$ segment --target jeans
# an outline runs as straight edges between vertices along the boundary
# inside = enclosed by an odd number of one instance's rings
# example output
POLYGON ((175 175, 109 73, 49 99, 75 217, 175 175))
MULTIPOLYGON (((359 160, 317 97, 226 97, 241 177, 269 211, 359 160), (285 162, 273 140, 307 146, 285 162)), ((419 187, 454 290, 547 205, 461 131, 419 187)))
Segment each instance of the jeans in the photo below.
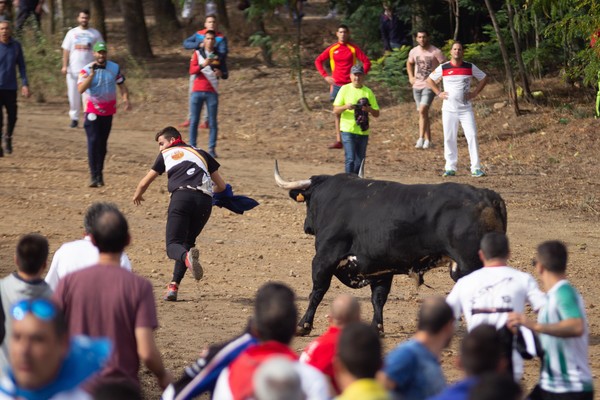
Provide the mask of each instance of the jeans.
POLYGON ((202 192, 183 189, 179 189, 172 193, 168 210, 166 229, 166 239, 167 255, 175 261, 172 281, 179 284, 183 278, 187 269, 184 262, 187 252, 191 248, 195 246, 196 239, 201 232, 210 217, 212 209, 212 197, 202 192))
POLYGON ((11 138, 14 130, 17 119, 17 90, 0 90, 0 139, 2 136, 3 122, 3 112, 2 108, 6 108, 7 118, 7 122, 6 137, 11 138))
POLYGON ((190 108, 191 114, 189 132, 189 144, 195 147, 197 145, 196 141, 200 117, 200 113, 203 103, 206 102, 207 108, 209 128, 209 140, 208 147, 209 151, 215 150, 218 132, 217 118, 218 108, 218 93, 197 91, 198 92, 192 92, 190 102, 190 108))
POLYGON ((345 154, 345 173, 351 173, 358 174, 361 164, 365 158, 368 141, 368 135, 360 135, 347 132, 341 132, 341 136, 345 154))
POLYGON ((90 171, 92 179, 95 179, 102 176, 105 158, 107 151, 107 142, 111 129, 113 116, 97 116, 96 120, 90 121, 87 117, 87 112, 85 116, 84 128, 86 132, 88 148, 88 158, 90 171))

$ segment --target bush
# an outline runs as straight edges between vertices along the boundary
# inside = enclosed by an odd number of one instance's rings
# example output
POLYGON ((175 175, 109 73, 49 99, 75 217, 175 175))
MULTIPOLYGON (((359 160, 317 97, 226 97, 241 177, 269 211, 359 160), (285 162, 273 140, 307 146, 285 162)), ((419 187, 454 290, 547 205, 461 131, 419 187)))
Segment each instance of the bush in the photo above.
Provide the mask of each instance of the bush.
POLYGON ((395 49, 391 52, 387 52, 384 56, 374 61, 368 75, 370 80, 380 83, 399 101, 405 101, 408 92, 407 91, 409 87, 406 69, 406 64, 410 47, 408 46, 403 46, 399 49, 395 49))

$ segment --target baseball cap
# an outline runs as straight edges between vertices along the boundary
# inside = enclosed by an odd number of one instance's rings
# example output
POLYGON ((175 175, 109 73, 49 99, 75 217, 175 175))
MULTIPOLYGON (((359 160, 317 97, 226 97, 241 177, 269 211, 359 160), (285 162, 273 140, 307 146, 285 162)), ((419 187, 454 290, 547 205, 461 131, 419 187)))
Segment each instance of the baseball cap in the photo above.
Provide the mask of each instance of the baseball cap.
POLYGON ((93 46, 93 50, 94 52, 107 51, 107 47, 105 42, 98 42, 93 46))
POLYGON ((353 65, 350 72, 353 74, 365 74, 364 69, 362 65, 353 65))

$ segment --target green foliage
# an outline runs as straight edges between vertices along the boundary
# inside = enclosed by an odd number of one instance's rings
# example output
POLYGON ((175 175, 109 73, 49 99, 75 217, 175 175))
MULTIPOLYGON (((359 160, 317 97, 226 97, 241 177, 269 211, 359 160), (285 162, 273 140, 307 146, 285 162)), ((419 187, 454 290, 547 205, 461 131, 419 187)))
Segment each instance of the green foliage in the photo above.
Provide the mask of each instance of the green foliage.
POLYGON ((374 61, 368 75, 369 80, 381 83, 395 98, 401 101, 407 97, 407 90, 404 88, 409 88, 408 77, 406 71, 406 64, 410 47, 408 46, 404 46, 391 52, 387 52, 384 56, 374 61))
POLYGON ((370 58, 377 54, 381 54, 383 50, 383 45, 380 37, 379 26, 379 17, 382 11, 381 2, 376 0, 366 0, 343 22, 349 26, 351 33, 351 40, 359 46, 370 58))
POLYGON ((272 47, 273 41, 271 36, 262 31, 258 31, 251 35, 249 38, 250 45, 254 47, 258 47, 264 50, 270 55, 272 54, 272 47))
POLYGON ((26 27, 24 30, 24 35, 18 39, 21 43, 23 49, 29 82, 30 89, 37 102, 44 102, 50 97, 54 97, 60 95, 64 95, 65 89, 65 81, 64 77, 60 72, 62 64, 62 53, 57 36, 49 39, 32 27, 26 27))

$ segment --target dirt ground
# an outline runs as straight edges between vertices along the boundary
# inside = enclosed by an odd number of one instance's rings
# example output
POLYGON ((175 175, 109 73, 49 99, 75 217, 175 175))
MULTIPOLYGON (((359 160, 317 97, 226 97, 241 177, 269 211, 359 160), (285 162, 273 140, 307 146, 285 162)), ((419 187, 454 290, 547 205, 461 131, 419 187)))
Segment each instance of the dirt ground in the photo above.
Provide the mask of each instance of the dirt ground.
MULTIPOLYGON (((82 215, 93 201, 113 201, 127 214, 133 241, 127 252, 137 273, 149 279, 154 286, 160 325, 156 335, 166 366, 178 376, 206 345, 227 339, 241 332, 252 311, 254 292, 268 280, 284 281, 296 291, 301 314, 305 310, 311 287, 310 272, 314 238, 303 233, 305 205, 294 203, 285 192, 273 184, 273 160, 278 159, 283 177, 298 180, 317 175, 343 172, 343 152, 325 147, 332 141, 332 117, 325 82, 311 67, 303 74, 311 113, 301 112, 295 84, 286 68, 263 69, 254 55, 255 51, 233 44, 230 60, 230 79, 221 83, 218 151, 222 174, 238 194, 250 195, 262 204, 242 217, 217 207, 197 243, 205 269, 205 278, 197 284, 187 276, 181 284, 178 303, 162 302, 165 286, 170 279, 172 263, 165 255, 164 230, 168 197, 165 178, 159 178, 147 192, 145 204, 136 208, 131 201, 136 185, 148 170, 159 151, 153 137, 160 128, 182 122, 187 106, 187 52, 155 48, 156 58, 148 64, 148 80, 132 97, 133 111, 117 113, 110 139, 105 174, 106 187, 88 189, 86 142, 84 129, 69 129, 66 97, 38 105, 31 100, 21 101, 13 154, 0 159, 0 274, 12 272, 14 247, 20 235, 36 231, 48 236, 52 253, 64 242, 79 238, 83 232, 82 215)), ((464 138, 460 140, 459 171, 454 181, 495 190, 507 201, 508 231, 512 246, 511 265, 528 272, 536 244, 547 239, 561 239, 570 249, 569 278, 585 297, 590 329, 590 360, 597 385, 600 365, 600 317, 595 309, 600 302, 600 289, 595 271, 600 257, 600 183, 596 164, 600 149, 598 121, 576 117, 576 109, 591 106, 591 100, 562 86, 558 79, 534 83, 535 89, 544 89, 549 104, 523 107, 529 112, 517 119, 509 107, 494 109, 494 104, 505 100, 501 83, 492 82, 476 103, 482 163, 489 176, 475 180, 468 175, 468 155, 464 138)), ((398 104, 380 94, 381 118, 373 120, 366 169, 367 177, 409 183, 440 183, 443 165, 440 102, 433 103, 434 148, 416 151, 417 116, 412 103, 398 104)), ((418 288, 407 276, 396 277, 385 311, 386 352, 411 336, 415 329, 415 315, 421 299, 432 294, 448 294, 453 284, 447 270, 432 270, 425 275, 426 286, 418 288)), ((326 309, 336 294, 349 291, 361 300, 363 318, 372 319, 369 288, 351 291, 335 279, 317 314, 312 336, 294 339, 293 348, 299 351, 326 329, 326 309)), ((441 360, 449 381, 460 379, 461 373, 455 366, 457 344, 465 331, 461 331, 441 360)), ((158 399, 160 392, 148 370, 141 373, 147 399, 158 399)), ((530 387, 537 378, 537 364, 526 363, 525 387, 530 387)), ((207 146, 207 130, 199 131, 199 146, 207 146)))

